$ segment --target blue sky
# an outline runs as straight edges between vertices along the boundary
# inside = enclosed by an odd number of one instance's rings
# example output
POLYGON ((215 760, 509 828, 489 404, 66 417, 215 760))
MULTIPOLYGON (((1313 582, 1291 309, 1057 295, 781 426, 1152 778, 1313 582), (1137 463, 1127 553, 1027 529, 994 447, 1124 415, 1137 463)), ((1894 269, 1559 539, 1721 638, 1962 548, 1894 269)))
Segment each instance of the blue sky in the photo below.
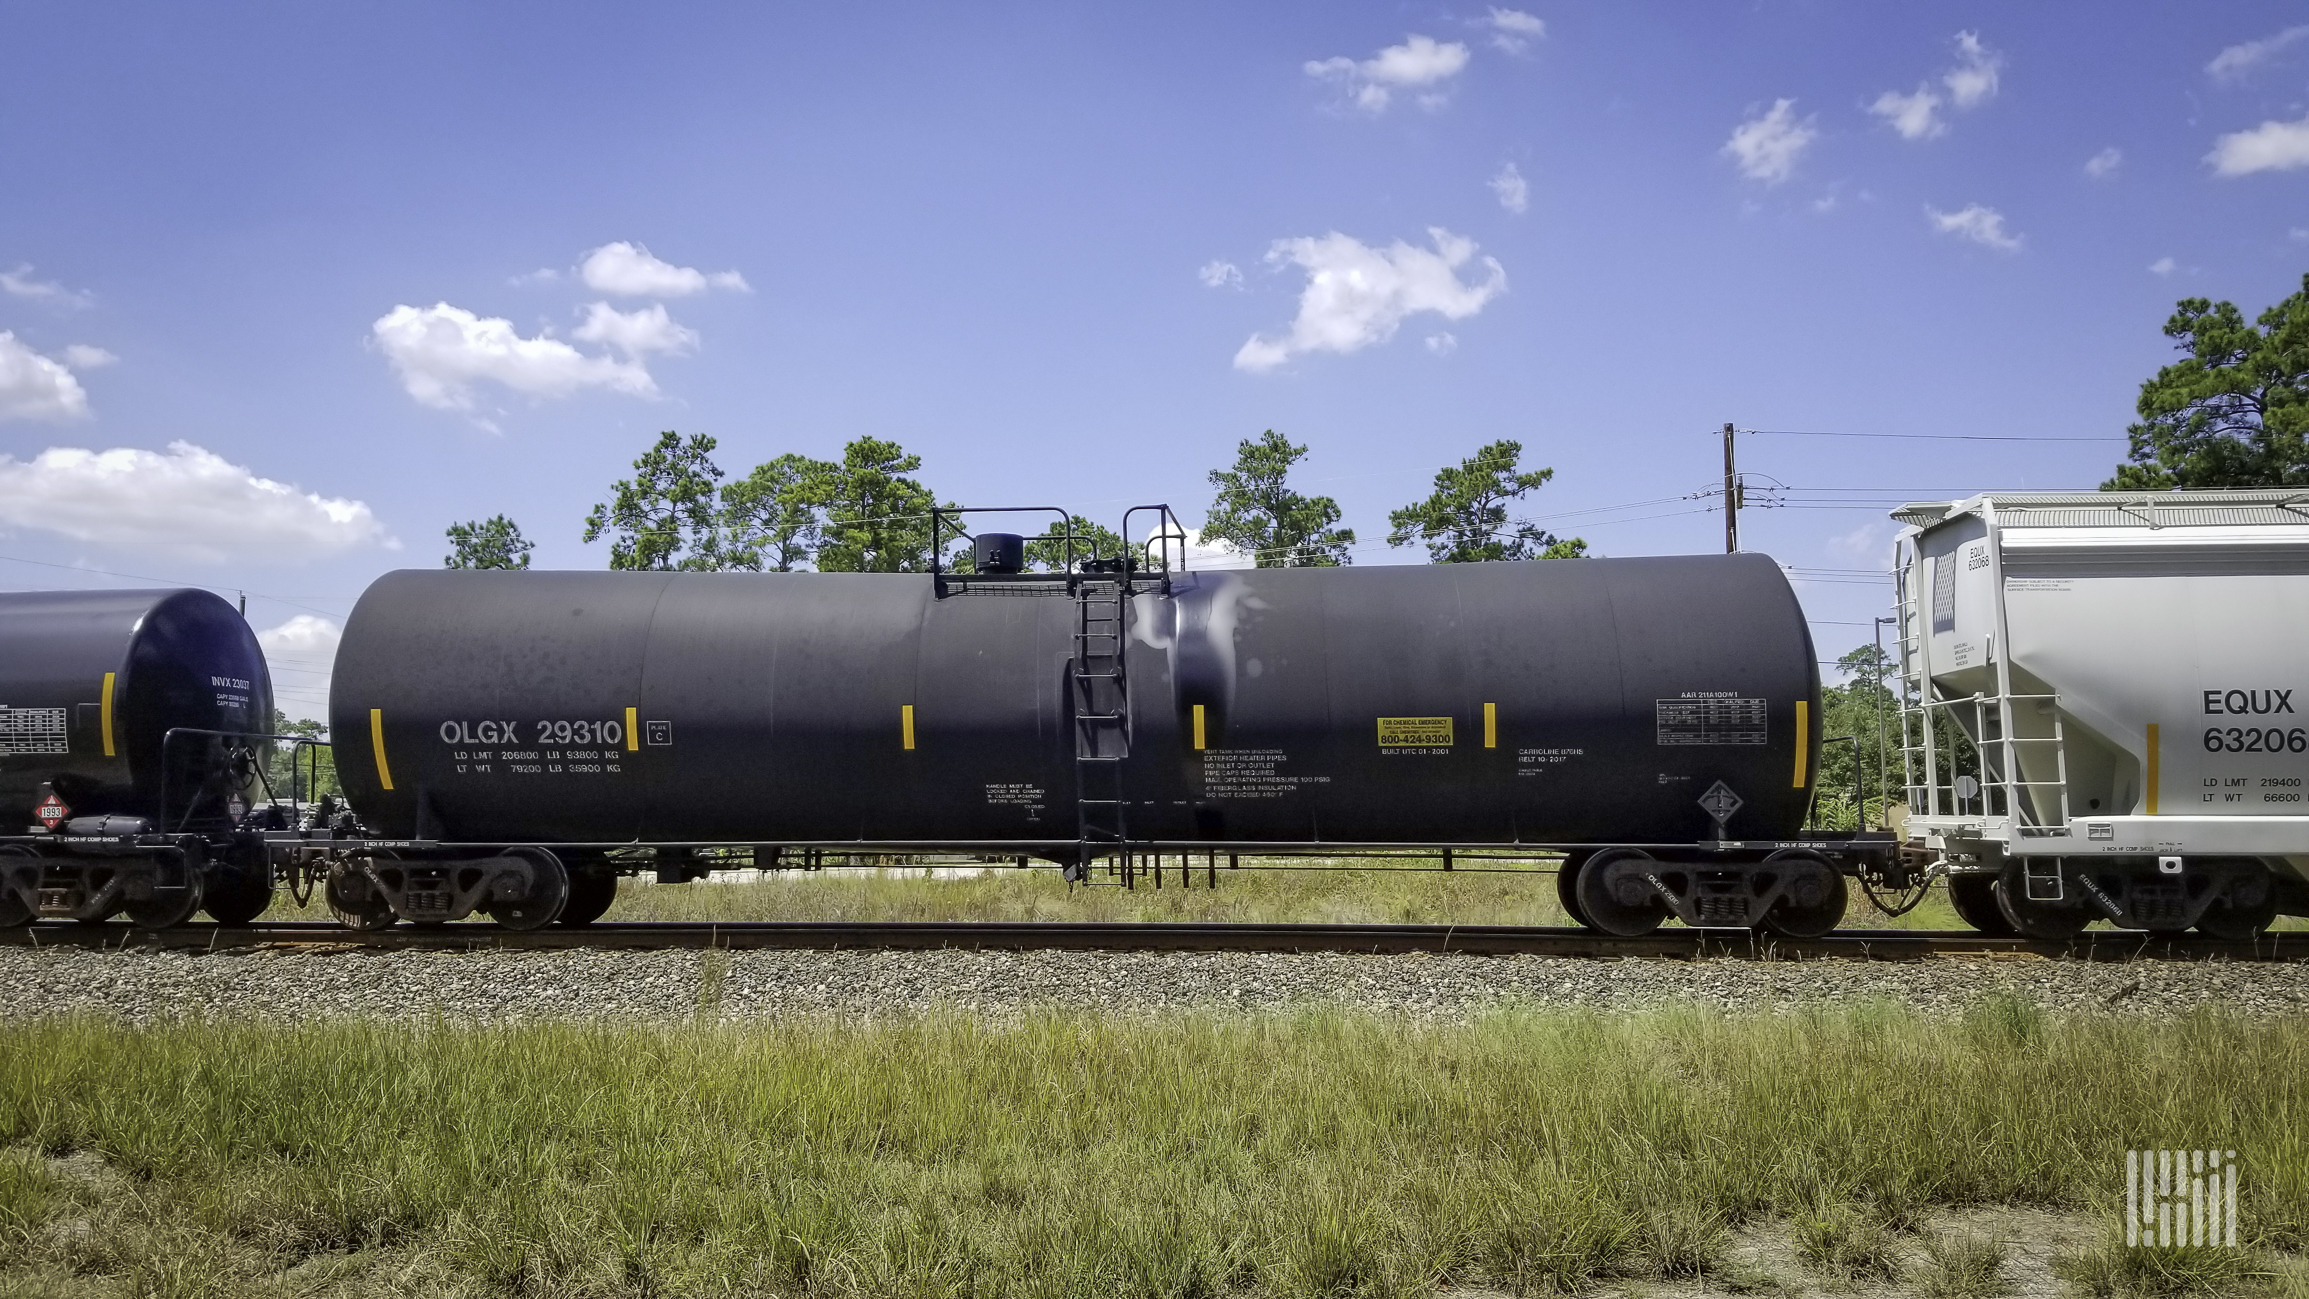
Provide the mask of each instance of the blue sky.
POLYGON ((506 511, 552 567, 605 567, 579 521, 660 428, 713 433, 732 472, 787 450, 826 456, 863 433, 903 442, 940 495, 970 503, 1057 502, 1114 524, 1125 504, 1166 499, 1196 523, 1237 440, 1271 427, 1312 448, 1300 484, 1338 497, 1369 564, 1420 558, 1383 545, 1386 512, 1423 495, 1434 469, 1503 437, 1558 474, 1525 511, 1611 555, 1719 550, 1722 521, 1697 498, 1720 474, 1719 426, 1845 434, 1996 434, 2030 442, 1743 436, 1743 467, 1789 485, 1785 507, 1747 512, 1742 540, 1794 567, 1826 657, 1863 639, 1884 602, 1889 503, 1997 488, 2091 488, 2110 473, 2140 381, 2171 355, 2158 327, 2180 296, 2231 298, 2252 313, 2298 287, 2309 256, 2309 12, 2297 5, 1295 5, 787 7, 75 5, 16 2, 0 109, 0 585, 123 585, 122 573, 247 592, 293 711, 317 712, 332 625, 379 571, 440 560, 447 523, 506 511))

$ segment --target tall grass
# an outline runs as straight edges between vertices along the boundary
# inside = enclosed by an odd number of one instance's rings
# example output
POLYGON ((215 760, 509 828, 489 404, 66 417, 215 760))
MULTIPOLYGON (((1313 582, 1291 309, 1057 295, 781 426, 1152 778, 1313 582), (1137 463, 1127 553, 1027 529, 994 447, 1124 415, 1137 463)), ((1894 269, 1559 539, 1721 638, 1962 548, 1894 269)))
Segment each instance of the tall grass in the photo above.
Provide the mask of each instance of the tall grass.
POLYGON ((1871 1231, 1908 1229, 1931 1206, 2023 1202, 2114 1212, 2126 1148, 2216 1146, 2242 1152, 2245 1230, 2261 1245, 2299 1250, 2309 1239, 2309 1023, 2246 1024, 2209 1016, 2166 1026, 2056 1020, 2001 1002, 1958 1022, 1920 1023, 1884 1007, 1770 1018, 1672 1010, 1628 1018, 1514 1011, 1451 1027, 1340 1013, 1132 1021, 1057 1014, 1006 1025, 940 1014, 874 1025, 821 1021, 649 1028, 564 1024, 487 1028, 191 1023, 143 1029, 79 1019, 0 1026, 0 1199, 0 1283, 80 1274, 157 1295, 297 1288, 333 1275, 344 1286, 455 1294, 1408 1295, 1457 1281, 1554 1292, 1617 1276, 1704 1276, 1717 1269, 1725 1230, 1765 1214, 1810 1224, 1825 1267, 1872 1275, 1871 1231), (70 1181, 32 1155, 96 1151, 127 1179, 109 1191, 70 1181))
MULTIPOLYGON (((703 881, 668 886, 627 879, 606 919, 617 921, 1033 921, 1437 924, 1559 926, 1573 924, 1559 905, 1552 862, 1502 870, 1327 869, 1325 859, 1285 862, 1286 869, 1227 869, 1222 859, 1214 875, 1198 864, 1183 879, 1174 866, 1166 866, 1163 888, 1143 880, 1136 888, 1068 886, 1054 871, 993 868, 972 877, 933 876, 916 869, 785 872, 746 882, 703 881)), ((1851 928, 1964 928, 1937 888, 1916 911, 1894 919, 1872 907, 1855 887, 1846 923, 1851 928)))

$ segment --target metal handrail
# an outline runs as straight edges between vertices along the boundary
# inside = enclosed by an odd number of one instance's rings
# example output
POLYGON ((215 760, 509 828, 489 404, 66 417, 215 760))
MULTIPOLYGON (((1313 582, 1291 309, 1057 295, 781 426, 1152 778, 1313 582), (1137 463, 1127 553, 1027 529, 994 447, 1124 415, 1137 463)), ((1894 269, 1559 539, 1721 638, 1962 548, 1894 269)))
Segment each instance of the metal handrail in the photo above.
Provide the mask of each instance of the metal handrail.
MULTIPOLYGON (((291 815, 301 815, 302 805, 298 795, 296 764, 304 748, 316 746, 333 747, 332 742, 312 737, 278 733, 238 732, 189 727, 174 727, 165 732, 162 739, 159 815, 165 824, 171 804, 172 765, 169 761, 171 750, 181 736, 194 736, 214 739, 252 741, 286 741, 292 746, 291 761, 292 786, 291 793, 291 815)), ((188 804, 175 832, 181 832, 190 822, 197 803, 197 797, 188 804)), ((258 778, 268 794, 277 800, 268 775, 261 764, 257 768, 258 778)), ((317 757, 314 776, 317 783, 317 757)))
MULTIPOLYGON (((957 537, 968 542, 976 539, 962 527, 959 518, 948 517, 974 513, 1056 513, 1064 522, 1065 531, 1062 536, 1041 536, 1029 540, 1063 540, 1066 545, 1065 572, 1071 577, 1076 567, 1076 519, 1070 512, 1056 506, 1023 506, 1019 507, 933 507, 930 512, 932 531, 930 550, 931 573, 934 578, 946 576, 941 560, 946 528, 951 527, 957 537)), ((1092 558, 1097 558, 1096 542, 1092 538, 1092 558)))

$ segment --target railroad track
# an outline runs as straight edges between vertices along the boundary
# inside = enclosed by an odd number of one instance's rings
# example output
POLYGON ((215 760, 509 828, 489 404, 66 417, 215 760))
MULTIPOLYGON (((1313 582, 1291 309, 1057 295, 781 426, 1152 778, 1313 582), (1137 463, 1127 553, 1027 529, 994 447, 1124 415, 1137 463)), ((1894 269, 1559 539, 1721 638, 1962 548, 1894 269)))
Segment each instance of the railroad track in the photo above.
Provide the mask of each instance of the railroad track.
POLYGON ((385 950, 564 950, 568 949, 1045 950, 1516 954, 1574 957, 1919 959, 1966 956, 2063 958, 2099 961, 2212 959, 2285 961, 2309 959, 2309 931, 2268 934, 2251 943, 2224 942, 2193 934, 2157 935, 2125 931, 2092 931, 2068 943, 2047 943, 1960 931, 1848 930, 1820 939, 1799 940, 1741 930, 1665 929, 1647 937, 1620 938, 1573 928, 1411 925, 1014 922, 875 923, 871 922, 611 923, 523 932, 478 922, 357 932, 323 921, 232 927, 199 924, 148 932, 121 925, 39 924, 0 932, 0 944, 136 950, 221 950, 261 946, 385 950))

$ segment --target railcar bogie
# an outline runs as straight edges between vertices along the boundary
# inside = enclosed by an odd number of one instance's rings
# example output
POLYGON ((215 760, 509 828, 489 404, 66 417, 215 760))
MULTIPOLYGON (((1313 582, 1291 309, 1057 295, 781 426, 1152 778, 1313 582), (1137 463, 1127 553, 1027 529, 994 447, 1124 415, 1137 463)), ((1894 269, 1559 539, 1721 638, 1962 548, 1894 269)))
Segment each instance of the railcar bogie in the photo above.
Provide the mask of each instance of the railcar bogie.
POLYGON ((2179 933, 2193 928, 2215 938, 2241 942, 2267 930, 2284 908, 2285 881, 2267 861, 2251 857, 2112 856, 2012 856, 1986 869, 1969 869, 1949 876, 1949 891, 1961 918, 1983 932, 2006 932, 2045 941, 2066 941, 2096 922, 2154 933, 2179 933), (1984 898, 1994 908, 1993 917, 1978 911, 1984 898))
POLYGON ((1594 852, 1566 871, 1577 875, 1566 895, 1566 909, 1579 923, 1620 937, 1647 934, 1672 917, 1694 928, 1763 928, 1792 937, 1819 937, 1842 922, 1848 899, 1843 868, 1815 849, 1680 851, 1617 847, 1594 852))

